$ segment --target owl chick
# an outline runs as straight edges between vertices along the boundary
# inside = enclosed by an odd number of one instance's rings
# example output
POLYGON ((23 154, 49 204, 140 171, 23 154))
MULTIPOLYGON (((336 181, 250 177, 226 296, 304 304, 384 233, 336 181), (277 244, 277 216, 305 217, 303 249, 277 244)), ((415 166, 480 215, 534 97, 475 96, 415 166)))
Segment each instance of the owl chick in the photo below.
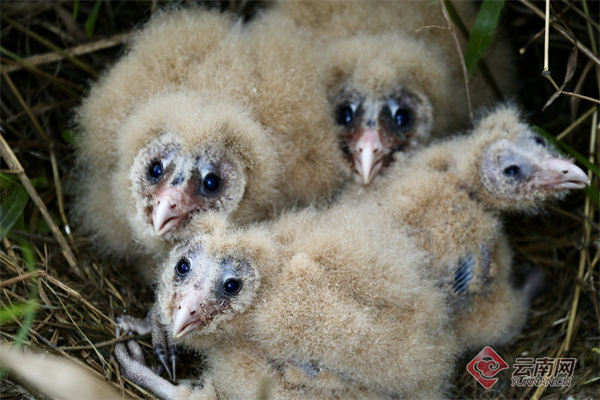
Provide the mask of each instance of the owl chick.
MULTIPOLYGON (((115 243, 115 246, 131 244, 131 239, 127 240, 127 235, 131 235, 147 249, 158 255, 184 236, 191 219, 211 209, 231 215, 237 222, 246 222, 267 216, 269 211, 277 206, 278 160, 265 127, 243 107, 227 100, 220 100, 215 95, 208 99, 194 91, 176 91, 162 94, 140 106, 123 125, 123 135, 118 138, 120 162, 111 180, 111 203, 118 220, 122 238, 113 238, 126 243, 115 243)), ((106 236, 113 235, 116 227, 106 224, 106 236)))
MULTIPOLYGON (((131 228, 127 222, 127 215, 122 212, 123 203, 116 201, 114 192, 129 192, 130 183, 120 189, 115 182, 115 171, 123 169, 123 162, 131 164, 136 153, 129 159, 123 160, 121 154, 129 144, 126 139, 127 131, 122 128, 130 120, 140 121, 150 135, 148 142, 158 135, 156 130, 164 128, 164 124, 155 128, 145 123, 144 118, 149 115, 143 111, 166 92, 176 91, 198 73, 208 82, 205 89, 216 93, 227 92, 229 101, 243 105, 245 96, 241 95, 250 91, 252 63, 243 54, 244 47, 235 33, 235 21, 232 15, 200 10, 181 10, 156 14, 144 28, 135 35, 125 55, 92 86, 90 93, 77 111, 79 130, 76 143, 76 161, 74 190, 76 197, 74 204, 74 218, 83 231, 92 236, 97 248, 103 253, 122 258, 136 260, 142 253, 152 253, 152 248, 139 244, 132 236, 131 228), (230 65, 227 55, 240 51, 240 56, 230 79, 226 76, 209 72, 221 65, 230 65), (245 76, 240 72, 245 70, 250 71, 245 76)), ((186 117, 190 123, 197 116, 195 111, 186 117)), ((155 110, 155 119, 163 110, 155 110)), ((131 204, 130 199, 123 204, 131 204)))
MULTIPOLYGON (((339 223, 339 218, 350 212, 361 212, 360 208, 347 209, 341 205, 325 212, 314 210, 286 214, 274 223, 240 230, 224 229, 220 226, 196 229, 210 232, 197 235, 191 242, 177 246, 165 262, 157 293, 157 306, 164 323, 178 343, 205 351, 209 366, 205 382, 210 382, 221 398, 247 398, 249 393, 260 394, 258 377, 265 375, 273 382, 274 398, 358 398, 407 397, 440 398, 458 347, 451 332, 443 294, 414 267, 427 260, 401 229, 387 229, 383 219, 372 218, 372 224, 359 232, 348 225, 339 223)), ((123 346, 117 356, 125 360, 124 374, 134 377, 140 368, 123 346)))
MULTIPOLYGON (((279 2, 272 12, 290 17, 300 26, 307 27, 327 42, 328 72, 327 96, 331 103, 344 149, 351 164, 363 183, 367 184, 394 159, 394 153, 427 140, 431 133, 439 133, 455 129, 467 120, 468 112, 463 75, 452 35, 449 31, 442 29, 447 23, 438 4, 426 1, 414 2, 363 1, 351 2, 310 2, 285 0, 279 2)), ((507 42, 500 41, 493 46, 489 57, 491 74, 504 90, 510 91, 514 83, 507 42)), ((478 71, 471 77, 470 92, 474 108, 494 100, 493 90, 478 71)), ((458 2, 454 5, 466 26, 470 28, 476 17, 476 8, 473 2, 458 2)), ((463 49, 467 41, 459 34, 463 49)))
POLYGON ((316 53, 309 50, 307 36, 283 18, 273 18, 250 25, 237 24, 231 16, 202 11, 180 10, 156 16, 137 36, 129 52, 95 86, 79 111, 81 131, 78 142, 79 173, 75 214, 82 227, 94 237, 104 252, 120 257, 157 254, 179 237, 190 219, 212 209, 229 213, 238 224, 265 218, 275 210, 329 198, 344 177, 341 167, 343 161, 324 106, 326 100, 304 101, 322 92, 316 53))
MULTIPOLYGON (((500 212, 514 211, 533 212, 541 208, 546 201, 563 197, 567 190, 583 188, 589 181, 585 173, 570 161, 562 158, 525 124, 520 121, 518 113, 513 106, 501 106, 479 121, 473 132, 430 147, 397 164, 372 192, 361 196, 360 202, 374 208, 373 212, 386 214, 396 224, 409 227, 413 237, 433 258, 431 274, 459 298, 457 306, 460 310, 456 324, 459 335, 470 347, 501 342, 519 330, 523 323, 529 298, 511 285, 512 254, 503 230, 500 212)), ((351 191, 350 198, 357 192, 351 191)))

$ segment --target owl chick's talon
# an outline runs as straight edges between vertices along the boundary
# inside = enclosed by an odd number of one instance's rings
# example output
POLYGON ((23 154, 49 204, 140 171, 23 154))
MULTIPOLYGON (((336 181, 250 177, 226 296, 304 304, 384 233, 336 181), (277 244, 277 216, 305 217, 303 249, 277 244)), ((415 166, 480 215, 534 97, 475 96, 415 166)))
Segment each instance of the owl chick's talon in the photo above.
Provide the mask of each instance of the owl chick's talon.
POLYGON ((168 356, 171 363, 172 379, 173 381, 177 381, 176 374, 177 352, 177 348, 178 347, 173 344, 169 344, 168 349, 168 356))
POLYGON ((154 353, 157 358, 169 377, 169 379, 173 380, 173 377, 170 369, 167 362, 167 358, 165 349, 163 345, 159 343, 154 345, 154 353))
POLYGON ((164 369, 171 380, 175 382, 176 347, 172 343, 164 325, 160 321, 156 303, 147 315, 146 320, 150 326, 150 331, 155 355, 161 365, 164 369), (168 365, 170 361, 172 368, 168 365))

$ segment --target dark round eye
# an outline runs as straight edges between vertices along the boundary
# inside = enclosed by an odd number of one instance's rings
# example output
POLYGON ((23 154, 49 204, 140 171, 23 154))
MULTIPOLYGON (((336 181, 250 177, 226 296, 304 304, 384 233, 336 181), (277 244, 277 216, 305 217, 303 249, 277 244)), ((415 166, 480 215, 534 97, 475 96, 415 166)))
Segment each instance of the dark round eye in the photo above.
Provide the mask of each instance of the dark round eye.
POLYGON ((176 266, 175 269, 178 275, 180 276, 184 276, 189 272, 190 268, 189 261, 184 258, 183 258, 178 261, 176 266))
POLYGON ((546 147, 546 140, 539 136, 534 136, 534 139, 535 143, 544 147, 546 147))
POLYGON ((211 172, 206 175, 203 179, 202 185, 203 185, 204 190, 211 193, 216 191, 220 188, 221 180, 217 174, 211 172))
POLYGON ((148 175, 153 179, 159 179, 163 172, 163 167, 161 161, 155 161, 150 164, 150 165, 148 169, 148 175))
POLYGON ((505 175, 513 177, 519 175, 521 171, 521 169, 516 165, 512 165, 504 169, 504 171, 503 171, 505 175))
POLYGON ((339 107, 338 108, 336 112, 336 120, 338 124, 343 125, 348 125, 352 122, 354 117, 354 113, 351 107, 347 105, 343 105, 339 107))
POLYGON ((239 292, 242 286, 242 282, 238 279, 234 278, 229 278, 224 282, 223 287, 224 293, 228 295, 233 295, 239 292))
POLYGON ((408 127, 411 121, 410 112, 409 110, 400 108, 396 112, 394 116, 394 121, 397 127, 404 128, 408 127))

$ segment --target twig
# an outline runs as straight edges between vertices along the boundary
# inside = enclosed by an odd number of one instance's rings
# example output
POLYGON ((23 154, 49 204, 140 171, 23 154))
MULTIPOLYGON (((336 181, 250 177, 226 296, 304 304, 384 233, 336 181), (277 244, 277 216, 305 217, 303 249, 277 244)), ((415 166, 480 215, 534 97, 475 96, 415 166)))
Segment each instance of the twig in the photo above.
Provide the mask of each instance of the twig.
MULTIPOLYGON (((17 260, 17 258, 11 243, 9 241, 6 237, 6 236, 2 238, 2 243, 4 246, 9 257, 10 257, 14 260, 17 260)), ((17 273, 21 273, 20 272, 17 268, 17 273)))
POLYGON ((556 83, 551 76, 549 71, 545 70, 542 74, 545 78, 549 80, 559 94, 562 94, 590 101, 595 103, 600 104, 600 100, 596 99, 586 96, 571 92, 567 92, 562 90, 556 83))
POLYGON ((70 241, 72 248, 73 246, 77 252, 73 238, 70 232, 69 223, 65 214, 63 198, 62 187, 57 164, 55 152, 52 145, 50 149, 51 162, 54 182, 55 184, 57 200, 59 209, 59 213, 61 217, 65 230, 70 241))
POLYGON ((7 23, 11 25, 45 46, 51 49, 60 54, 65 58, 66 58, 74 64, 94 77, 97 77, 98 73, 91 67, 85 63, 67 52, 59 47, 51 43, 36 33, 26 28, 15 21, 3 15, 1 18, 7 23))
POLYGON ((588 23, 595 27, 598 30, 600 30, 600 25, 578 8, 574 6, 575 2, 570 2, 566 0, 561 1, 567 5, 564 10, 566 11, 567 9, 571 8, 578 14, 586 20, 586 23, 588 23))
POLYGON ((38 275, 45 274, 45 272, 40 270, 36 270, 36 271, 24 274, 7 280, 2 282, 0 282, 0 289, 14 284, 22 281, 37 277, 38 275))
POLYGON ((1 169, 0 168, 0 173, 2 174, 13 175, 17 175, 21 172, 19 170, 1 169))
POLYGON ((585 13, 588 18, 586 18, 586 24, 588 29, 588 33, 590 40, 591 47, 594 54, 598 54, 598 50, 596 44, 595 36, 592 28, 591 21, 589 18, 589 12, 586 0, 582 0, 582 2, 583 8, 585 13))
POLYGON ((474 126, 474 121, 473 112, 471 104, 470 94, 469 87, 469 79, 468 74, 465 63, 463 54, 455 31, 452 22, 445 5, 445 0, 439 2, 440 7, 447 22, 450 31, 454 40, 456 49, 459 56, 461 68, 462 68, 465 84, 468 106, 469 112, 469 116, 474 126))
MULTIPOLYGON (((60 297, 56 296, 62 307, 64 312, 66 313, 72 324, 77 330, 84 340, 88 342, 91 347, 94 351, 99 360, 105 365, 110 366, 110 365, 100 352, 96 348, 91 341, 87 336, 81 329, 79 326, 73 319, 60 297)), ((52 292, 54 290, 48 286, 52 292)))
POLYGON ((13 60, 8 59, 4 57, 0 58, 0 63, 4 64, 4 68, 9 68, 10 65, 21 65, 22 68, 26 70, 46 78, 67 93, 75 97, 79 97, 76 93, 69 88, 69 86, 83 92, 85 90, 80 86, 75 84, 67 80, 43 71, 34 66, 30 66, 25 64, 22 64, 22 60, 15 54, 0 46, 0 52, 4 53, 13 58, 13 60))
MULTIPOLYGON (((545 385, 539 385, 531 398, 531 400, 539 400, 547 388, 549 386, 545 385)), ((557 362, 556 357, 557 356, 562 354, 564 350, 564 342, 560 347, 552 356, 552 358, 556 359, 554 361, 555 364, 557 362)), ((551 372, 555 370, 554 366, 548 372, 544 377, 548 377, 551 372)))
MULTIPOLYGON (((598 55, 598 48, 597 48, 595 36, 593 32, 591 19, 589 17, 589 11, 586 0, 583 0, 582 2, 586 17, 586 22, 588 29, 588 33, 593 53, 598 55)), ((596 82, 600 90, 600 68, 595 68, 596 78, 596 82)), ((598 25, 595 26, 598 27, 598 25)))
POLYGON ((549 75, 549 37, 550 15, 549 17, 550 9, 550 1, 546 0, 545 28, 544 47, 544 59, 543 76, 549 75))
POLYGON ((581 116, 568 127, 558 135, 556 137, 557 140, 561 140, 572 131, 588 118, 597 110, 597 106, 593 106, 581 116))
POLYGON ((96 348, 108 346, 135 338, 135 335, 127 335, 129 336, 124 336, 106 341, 94 344, 93 346, 86 345, 82 346, 74 346, 70 347, 64 346, 58 348, 67 351, 86 350, 90 350, 96 348))
MULTIPOLYGON (((581 93, 583 86, 590 71, 592 70, 593 64, 589 59, 586 64, 577 81, 573 90, 574 93, 581 93)), ((581 100, 575 97, 570 98, 571 112, 571 120, 575 120, 577 113, 578 106, 581 100)), ((594 69, 599 70, 598 67, 594 69)), ((600 81, 597 82, 600 84, 600 81)))
MULTIPOLYGON (((565 30, 560 27, 555 23, 549 24, 558 32, 572 43, 577 46, 578 49, 597 64, 600 67, 600 59, 591 51, 584 45, 579 41, 575 41, 565 30)), ((517 0, 519 1, 541 18, 545 19, 544 13, 540 10, 528 0, 517 0)))
POLYGON ((35 204, 37 206, 62 250, 63 255, 71 268, 75 271, 78 276, 83 276, 82 272, 73 254, 64 237, 54 222, 44 203, 38 194, 36 190, 27 176, 23 168, 13 152, 6 142, 3 135, 0 134, 0 153, 8 165, 10 169, 19 171, 17 174, 23 186, 35 204))
MULTIPOLYGON (((85 44, 72 47, 64 50, 65 53, 73 56, 86 54, 120 45, 124 43, 129 38, 130 34, 118 34, 108 38, 85 44)), ((65 58, 65 54, 55 52, 51 52, 26 58, 23 60, 31 65, 42 65, 54 62, 59 61, 65 58)), ((6 66, 6 71, 11 72, 19 70, 25 67, 24 65, 20 64, 6 66)))
MULTIPOLYGON (((574 330, 574 323, 577 312, 578 305, 581 288, 577 282, 582 281, 585 270, 586 254, 586 246, 589 241, 591 233, 591 226, 586 220, 584 223, 584 246, 580 252, 580 260, 578 274, 578 280, 575 285, 574 297, 570 313, 570 318, 567 330, 567 334, 564 341, 565 351, 569 351, 572 341, 574 330)), ((593 165, 595 157, 595 148, 597 133, 598 114, 596 110, 593 118, 590 139, 590 153, 589 160, 593 165)), ((589 217, 593 217, 592 212, 592 204, 589 195, 585 200, 585 215, 589 217)), ((588 171, 588 178, 592 180, 592 175, 591 171, 588 171)))
POLYGON ((88 301, 76 291, 58 280, 50 275, 44 273, 40 275, 42 275, 48 280, 54 284, 54 285, 58 286, 63 290, 80 301, 86 306, 96 313, 99 316, 103 318, 111 324, 115 329, 118 325, 114 321, 99 310, 88 301))
MULTIPOLYGON (((526 48, 534 41, 546 32, 546 26, 539 31, 539 32, 532 36, 532 37, 524 46, 519 49, 519 53, 522 55, 526 52, 526 48)), ((568 3, 564 9, 563 8, 563 13, 572 8, 575 8, 573 3, 568 3)), ((550 20, 550 24, 554 23, 557 19, 558 18, 553 18, 550 20)))
POLYGON ((43 140, 49 145, 50 141, 46 133, 39 123, 37 119, 33 114, 30 108, 28 107, 23 98, 10 77, 3 68, 1 71, 2 75, 5 79, 11 90, 23 108, 30 118, 36 129, 42 137, 43 140))

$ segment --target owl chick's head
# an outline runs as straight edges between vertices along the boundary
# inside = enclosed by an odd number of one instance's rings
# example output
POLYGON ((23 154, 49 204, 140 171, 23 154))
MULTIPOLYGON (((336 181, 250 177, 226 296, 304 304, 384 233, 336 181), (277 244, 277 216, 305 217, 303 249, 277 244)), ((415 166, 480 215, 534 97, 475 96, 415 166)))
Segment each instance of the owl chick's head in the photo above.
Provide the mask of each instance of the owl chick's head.
POLYGON ((550 143, 531 129, 528 125, 521 122, 515 108, 502 106, 480 122, 475 134, 486 143, 479 164, 479 174, 487 192, 487 199, 494 207, 534 211, 543 201, 563 197, 569 189, 582 189, 590 182, 586 174, 570 160, 560 156, 550 143))
POLYGON ((253 299, 259 284, 257 271, 245 260, 234 256, 210 254, 201 237, 193 241, 176 247, 163 266, 164 271, 160 287, 159 301, 167 304, 163 308, 164 322, 172 328, 173 336, 177 339, 187 336, 192 337, 213 332, 220 324, 229 320, 246 309, 253 299))
POLYGON ((359 35, 350 39, 335 41, 330 44, 330 78, 329 91, 335 119, 339 127, 342 146, 353 168, 364 184, 370 183, 377 173, 392 162, 395 152, 408 149, 428 139, 433 129, 445 126, 447 113, 461 113, 450 99, 451 95, 448 73, 444 67, 444 54, 434 46, 427 46, 416 38, 401 33, 376 35, 359 35))
MULTIPOLYGON (((226 328, 223 324, 246 312, 255 302, 256 297, 260 295, 260 289, 270 285, 261 278, 277 274, 279 267, 279 249, 269 233, 262 227, 248 230, 232 229, 227 218, 220 213, 209 212, 203 220, 194 220, 192 228, 194 236, 174 247, 161 265, 156 297, 162 322, 171 329, 175 338, 186 342, 193 341, 197 346, 208 335, 226 328)), ((238 318, 232 329, 243 329, 243 319, 238 318)))
POLYGON ((205 99, 199 95, 187 92, 173 92, 157 96, 140 106, 132 115, 122 129, 127 131, 120 146, 122 160, 132 160, 123 167, 123 174, 114 189, 123 195, 129 207, 127 217, 135 238, 150 248, 158 241, 170 241, 182 239, 187 234, 186 228, 192 219, 199 217, 211 209, 235 217, 247 212, 246 208, 256 208, 257 204, 267 205, 273 190, 275 172, 271 146, 262 127, 248 111, 234 103, 219 100, 212 97, 205 99))

